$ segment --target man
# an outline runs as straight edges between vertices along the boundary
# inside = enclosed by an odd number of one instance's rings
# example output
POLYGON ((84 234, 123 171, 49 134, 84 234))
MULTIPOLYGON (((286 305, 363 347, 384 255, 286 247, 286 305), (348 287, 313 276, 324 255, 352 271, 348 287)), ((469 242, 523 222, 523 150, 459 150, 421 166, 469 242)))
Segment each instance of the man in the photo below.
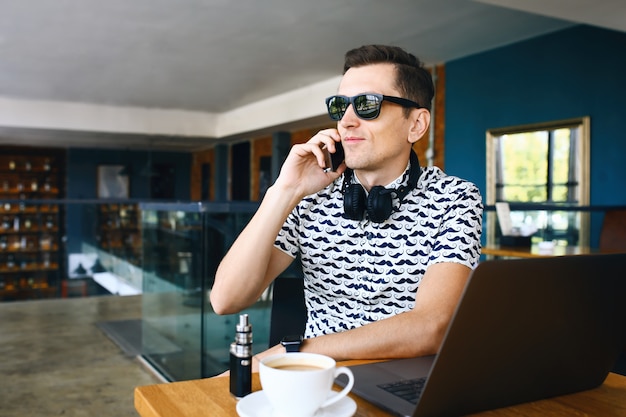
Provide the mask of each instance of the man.
MULTIPOLYGON (((322 130, 306 143, 293 146, 276 181, 268 190, 257 212, 220 263, 211 295, 212 308, 219 314, 233 314, 253 304, 273 280, 300 254, 305 279, 305 299, 308 312, 305 337, 298 350, 329 355, 337 360, 411 357, 436 353, 471 270, 477 265, 480 254, 482 211, 481 195, 475 185, 444 173, 436 167, 420 168, 416 157, 412 155, 412 145, 424 136, 430 124, 430 105, 434 92, 431 76, 416 57, 397 47, 370 45, 348 51, 338 95, 327 99, 329 115, 338 122, 336 129, 322 130), (334 154, 341 142, 346 159, 334 173, 326 169, 324 148, 334 154)), ((286 351, 282 345, 276 345, 256 357, 286 351)))

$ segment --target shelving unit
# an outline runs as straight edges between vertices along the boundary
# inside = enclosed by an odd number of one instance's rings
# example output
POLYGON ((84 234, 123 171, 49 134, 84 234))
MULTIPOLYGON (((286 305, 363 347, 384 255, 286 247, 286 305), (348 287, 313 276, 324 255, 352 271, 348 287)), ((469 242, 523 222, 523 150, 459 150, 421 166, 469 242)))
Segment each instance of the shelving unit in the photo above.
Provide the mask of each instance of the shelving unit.
POLYGON ((48 152, 41 150, 34 152, 27 149, 9 148, 0 154, 0 301, 53 297, 58 294, 62 265, 61 246, 62 236, 63 208, 54 201, 63 197, 64 190, 64 154, 59 152, 48 152))
POLYGON ((107 203, 99 205, 99 242, 100 248, 113 255, 118 256, 137 266, 141 266, 141 255, 142 247, 141 243, 140 212, 137 204, 127 204, 107 203))

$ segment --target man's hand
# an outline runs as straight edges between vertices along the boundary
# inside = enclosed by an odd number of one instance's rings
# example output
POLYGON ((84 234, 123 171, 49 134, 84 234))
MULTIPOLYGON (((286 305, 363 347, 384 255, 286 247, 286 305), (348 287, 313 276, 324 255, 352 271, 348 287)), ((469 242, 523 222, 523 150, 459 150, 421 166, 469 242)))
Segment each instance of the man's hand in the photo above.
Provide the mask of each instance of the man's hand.
POLYGON ((274 247, 274 241, 289 214, 302 198, 323 189, 340 176, 347 168, 343 162, 336 172, 329 171, 325 172, 325 154, 321 147, 326 146, 330 152, 335 152, 335 142, 341 140, 336 129, 326 129, 318 133, 305 144, 295 145, 290 152, 275 183, 268 189, 259 209, 231 247, 216 271, 215 280, 210 296, 212 307, 217 314, 234 314, 252 305, 275 278, 286 269, 293 260, 291 256, 274 247))
POLYGON ((340 137, 336 129, 327 129, 319 132, 307 142, 303 144, 298 144, 293 146, 281 169, 279 177, 274 185, 282 189, 294 191, 299 198, 315 193, 325 187, 340 176, 345 170, 345 164, 342 164, 336 172, 328 171, 324 170, 326 164, 325 151, 321 148, 326 147, 331 153, 335 151, 335 143, 340 141, 340 137))
MULTIPOLYGON (((258 372, 259 370, 259 364, 260 360, 267 356, 271 356, 275 354, 284 353, 286 352, 284 347, 279 344, 264 351, 252 357, 252 366, 251 368, 253 373, 258 372)), ((230 371, 227 370, 222 373, 215 376, 220 377, 230 376, 230 371)))

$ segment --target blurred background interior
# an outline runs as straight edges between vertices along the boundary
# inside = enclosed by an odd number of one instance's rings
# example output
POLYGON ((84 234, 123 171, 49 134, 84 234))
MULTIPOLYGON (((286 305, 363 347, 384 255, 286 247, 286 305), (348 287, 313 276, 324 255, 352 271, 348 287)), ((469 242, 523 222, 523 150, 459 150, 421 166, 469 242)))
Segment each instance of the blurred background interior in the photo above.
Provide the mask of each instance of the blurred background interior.
MULTIPOLYGON (((3 1, 0 28, 0 316, 9 316, 15 332, 34 333, 19 321, 34 314, 41 326, 57 318, 72 327, 71 316, 46 314, 45 302, 94 314, 93 323, 127 355, 135 357, 161 380, 171 381, 212 376, 225 370, 237 317, 213 315, 208 298, 215 269, 226 250, 250 218, 292 144, 306 141, 317 131, 334 125, 325 113, 324 98, 336 92, 346 51, 367 43, 400 45, 421 58, 434 76, 436 87, 432 128, 416 146, 421 164, 436 166, 478 184, 486 204, 484 245, 498 245, 502 234, 495 211, 495 202, 509 202, 515 230, 533 229, 530 244, 548 240, 559 246, 622 250, 626 236, 606 233, 624 229, 626 148, 623 117, 626 112, 626 4, 617 0, 579 0, 564 7, 561 1, 484 0, 302 1, 110 1, 44 0, 33 2, 3 1), (133 300, 132 314, 108 315, 84 300, 92 297, 133 300)), ((247 313, 251 315, 256 352, 269 345, 273 291, 272 287, 247 313)), ((18 373, 30 364, 10 357, 24 353, 14 338, 2 337, 4 371, 18 373)), ((70 340, 61 345, 69 355, 79 342, 70 340)), ((298 269, 287 271, 282 278, 299 278, 298 269)))

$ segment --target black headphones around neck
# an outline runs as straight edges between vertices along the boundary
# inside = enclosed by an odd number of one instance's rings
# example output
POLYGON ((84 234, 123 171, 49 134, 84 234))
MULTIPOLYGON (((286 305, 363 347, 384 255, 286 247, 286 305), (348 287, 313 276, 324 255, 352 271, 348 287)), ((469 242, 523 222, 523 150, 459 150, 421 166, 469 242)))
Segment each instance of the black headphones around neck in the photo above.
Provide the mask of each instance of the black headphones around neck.
POLYGON ((409 176, 407 184, 395 189, 388 189, 383 186, 373 186, 367 196, 362 186, 358 183, 354 184, 352 182, 353 170, 347 168, 344 174, 344 178, 342 188, 344 203, 344 218, 352 220, 359 220, 363 219, 365 212, 372 222, 377 223, 381 223, 388 219, 393 210, 393 203, 392 196, 394 193, 401 203, 404 198, 412 189, 416 188, 421 171, 418 158, 412 149, 410 157, 410 163, 409 176))

